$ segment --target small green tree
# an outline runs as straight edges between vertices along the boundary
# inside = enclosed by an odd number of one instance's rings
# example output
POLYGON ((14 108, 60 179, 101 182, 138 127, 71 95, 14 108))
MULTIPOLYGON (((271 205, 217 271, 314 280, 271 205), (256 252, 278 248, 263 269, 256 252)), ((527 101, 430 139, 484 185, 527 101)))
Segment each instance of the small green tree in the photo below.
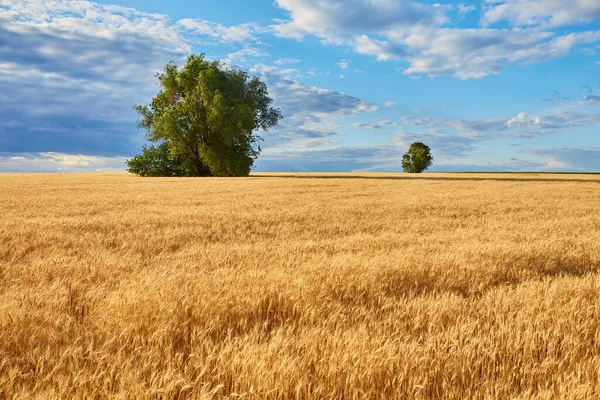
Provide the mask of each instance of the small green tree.
POLYGON ((266 85, 256 77, 249 77, 245 71, 223 68, 219 61, 208 62, 202 55, 190 55, 184 67, 180 69, 173 63, 167 64, 162 72, 157 75, 160 90, 149 105, 135 106, 141 117, 137 126, 145 129, 147 138, 151 142, 162 142, 167 146, 172 156, 180 157, 188 173, 198 176, 247 176, 261 150, 257 143, 262 139, 256 134, 257 129, 266 131, 275 126, 282 117, 280 110, 272 107, 272 100, 269 96, 266 85))
POLYGON ((178 156, 172 155, 168 147, 164 142, 158 145, 152 145, 149 147, 143 146, 142 153, 135 156, 131 159, 126 161, 128 172, 143 176, 153 177, 166 176, 185 176, 189 174, 185 167, 182 159, 178 156))
POLYGON ((431 154, 430 148, 422 142, 413 142, 410 146, 407 152, 403 155, 402 162, 402 166, 404 171, 410 173, 420 173, 428 168, 432 165, 433 161, 433 157, 431 154))

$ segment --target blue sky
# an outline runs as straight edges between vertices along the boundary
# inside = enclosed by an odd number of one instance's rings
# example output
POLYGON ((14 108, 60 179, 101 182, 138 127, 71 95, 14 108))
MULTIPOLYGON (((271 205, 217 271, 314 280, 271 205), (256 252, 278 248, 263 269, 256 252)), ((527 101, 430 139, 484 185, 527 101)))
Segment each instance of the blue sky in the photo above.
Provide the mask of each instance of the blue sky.
POLYGON ((263 153, 256 163, 256 171, 400 171, 400 158, 412 141, 421 140, 433 148, 435 171, 600 171, 600 0, 492 0, 448 2, 393 0, 277 0, 163 1, 159 0, 87 1, 63 0, 0 0, 0 172, 124 171, 124 161, 140 150, 145 133, 137 129, 133 104, 146 104, 157 91, 154 75, 170 60, 182 64, 189 53, 205 53, 209 58, 223 60, 229 67, 244 68, 267 83, 271 95, 285 117, 278 129, 264 133, 263 153))

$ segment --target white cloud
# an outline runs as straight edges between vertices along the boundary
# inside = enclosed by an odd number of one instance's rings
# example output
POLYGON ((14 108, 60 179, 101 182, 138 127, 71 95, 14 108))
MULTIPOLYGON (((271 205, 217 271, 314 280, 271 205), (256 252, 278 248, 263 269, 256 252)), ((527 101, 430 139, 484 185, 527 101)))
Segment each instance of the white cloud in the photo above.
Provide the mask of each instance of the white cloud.
POLYGON ((518 128, 532 126, 539 128, 543 128, 548 127, 543 121, 542 123, 541 117, 537 116, 529 116, 524 112, 520 112, 517 116, 510 119, 506 122, 506 128, 518 128))
POLYGON ((242 62, 246 62, 250 59, 253 59, 270 56, 268 55, 270 54, 260 49, 250 47, 246 47, 235 52, 228 54, 227 58, 222 61, 229 66, 242 62))
POLYGON ((303 31, 294 24, 292 22, 276 19, 276 24, 269 27, 272 29, 274 35, 283 38, 294 39, 300 41, 304 39, 305 35, 303 31))
POLYGON ((575 45, 600 41, 600 31, 581 32, 554 37, 548 32, 532 30, 523 30, 516 28, 511 30, 487 29, 439 29, 408 36, 405 40, 411 48, 411 54, 407 57, 411 64, 409 68, 405 70, 404 74, 426 74, 430 76, 447 75, 453 75, 462 79, 480 78, 487 75, 500 73, 504 65, 517 62, 530 63, 542 61, 560 57, 567 55, 575 45))
POLYGON ((297 69, 291 68, 287 68, 279 70, 279 74, 283 77, 287 79, 294 79, 299 77, 301 72, 297 69))
POLYGON ((354 39, 354 49, 358 54, 372 55, 376 56, 377 60, 378 61, 398 60, 407 54, 399 47, 393 45, 386 41, 377 40, 371 38, 366 35, 360 35, 354 39))
POLYGON ((458 4, 458 14, 461 15, 465 15, 474 11, 477 10, 477 7, 473 5, 470 5, 458 4))
POLYGON ((395 102, 391 101, 386 101, 384 104, 385 107, 390 108, 394 107, 396 104, 395 102))
POLYGON ((497 21, 507 18, 500 10, 512 10, 509 15, 519 15, 516 25, 526 27, 469 29, 449 27, 447 13, 454 8, 461 15, 475 11, 475 6, 460 4, 456 7, 437 4, 429 5, 409 1, 369 0, 350 0, 344 3, 333 0, 277 0, 276 5, 289 12, 289 20, 279 22, 275 29, 293 33, 293 37, 300 40, 307 34, 318 36, 325 44, 350 46, 356 53, 374 56, 379 61, 406 61, 410 64, 403 72, 408 75, 427 75, 431 77, 449 75, 464 79, 474 79, 500 73, 505 65, 517 63, 527 64, 566 56, 576 45, 600 42, 600 31, 555 32, 542 27, 550 28, 560 21, 586 21, 596 19, 600 14, 600 2, 585 0, 577 0, 572 10, 568 2, 560 0, 489 0, 484 20, 497 21), (534 25, 517 23, 522 19, 534 21, 534 25), (539 26, 545 17, 535 17, 539 14, 546 17, 550 23, 539 26), (522 14, 528 9, 533 10, 533 17, 522 14))
POLYGON ((349 64, 350 63, 346 60, 341 60, 337 65, 341 68, 339 69, 346 70, 348 68, 349 64))
POLYGON ((482 24, 487 25, 502 21, 507 21, 516 26, 533 26, 537 25, 554 27, 574 24, 589 23, 600 19, 600 2, 593 0, 485 0, 489 5, 488 9, 484 14, 482 18, 482 24))
POLYGON ((443 14, 443 7, 433 7, 406 0, 397 1, 385 0, 348 0, 343 2, 328 0, 276 0, 275 3, 281 8, 289 12, 290 19, 286 21, 279 21, 280 31, 275 34, 285 33, 300 38, 305 33, 316 35, 324 39, 335 41, 345 41, 357 32, 370 33, 380 33, 389 29, 412 26, 416 24, 425 24, 440 23, 446 20, 443 14))
POLYGON ((182 19, 177 22, 178 26, 184 28, 188 31, 198 35, 210 37, 220 43, 230 44, 233 43, 242 43, 251 41, 255 42, 259 41, 255 34, 263 30, 256 24, 243 24, 235 26, 225 26, 221 24, 209 21, 192 19, 182 19))
POLYGON ((170 22, 168 16, 141 12, 134 9, 110 5, 103 5, 87 1, 55 0, 48 1, 28 0, 2 0, 0 12, 2 19, 11 23, 4 26, 9 30, 21 32, 20 26, 34 26, 47 33, 52 34, 60 32, 63 37, 74 39, 80 34, 89 35, 109 40, 117 40, 119 37, 137 35, 153 37, 156 44, 167 46, 184 51, 189 51, 190 47, 181 37, 179 31, 170 22))

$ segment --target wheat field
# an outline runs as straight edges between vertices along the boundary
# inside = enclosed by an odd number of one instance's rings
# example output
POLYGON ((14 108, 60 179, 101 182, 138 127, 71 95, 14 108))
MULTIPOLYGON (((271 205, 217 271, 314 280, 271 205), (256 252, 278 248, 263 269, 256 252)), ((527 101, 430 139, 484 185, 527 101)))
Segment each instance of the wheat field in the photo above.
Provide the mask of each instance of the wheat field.
POLYGON ((73 398, 164 399, 253 398, 264 399, 600 399, 600 175, 471 174, 428 174, 413 176, 401 174, 264 174, 243 178, 141 178, 124 174, 0 175, 0 399, 69 399, 73 398))

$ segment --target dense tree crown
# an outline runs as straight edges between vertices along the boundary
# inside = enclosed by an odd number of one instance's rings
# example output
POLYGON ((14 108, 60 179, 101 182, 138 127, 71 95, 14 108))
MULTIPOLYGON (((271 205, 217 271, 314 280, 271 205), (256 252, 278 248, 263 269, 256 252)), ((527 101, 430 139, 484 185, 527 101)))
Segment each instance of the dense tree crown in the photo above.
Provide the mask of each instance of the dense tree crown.
POLYGON ((407 152, 403 155, 402 162, 402 166, 404 171, 410 173, 419 173, 425 170, 431 166, 433 162, 433 157, 431 154, 430 148, 422 142, 413 142, 410 146, 407 152))
POLYGON ((256 77, 251 77, 244 71, 223 68, 219 61, 208 62, 203 55, 190 55, 184 67, 180 69, 173 63, 167 64, 162 72, 157 75, 160 89, 149 105, 135 106, 141 117, 138 123, 138 128, 145 128, 148 141, 161 143, 158 148, 144 149, 144 153, 127 162, 130 172, 139 173, 145 169, 155 171, 164 171, 166 175, 213 176, 247 176, 260 150, 258 143, 261 139, 256 133, 257 129, 266 131, 275 126, 282 117, 280 110, 272 107, 272 100, 269 96, 266 85, 256 77), (151 160, 154 155, 163 157, 162 163, 169 168, 147 168, 141 163, 145 160, 151 160), (168 154, 164 160, 166 150, 168 154))

